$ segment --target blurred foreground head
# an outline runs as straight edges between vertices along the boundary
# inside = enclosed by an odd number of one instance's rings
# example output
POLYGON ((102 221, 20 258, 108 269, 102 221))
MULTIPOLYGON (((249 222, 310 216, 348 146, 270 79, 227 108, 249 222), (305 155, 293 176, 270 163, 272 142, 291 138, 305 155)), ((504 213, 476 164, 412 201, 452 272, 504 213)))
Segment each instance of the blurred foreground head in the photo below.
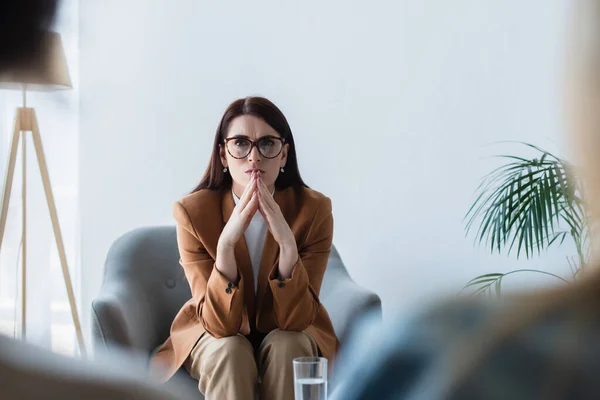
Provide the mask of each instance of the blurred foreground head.
POLYGON ((569 43, 567 93, 567 104, 570 120, 570 130, 576 152, 576 163, 580 168, 584 198, 590 218, 592 251, 592 261, 600 262, 598 246, 600 242, 600 233, 598 229, 600 221, 600 0, 579 0, 574 3, 574 17, 571 29, 571 39, 569 43))
MULTIPOLYGON (((590 372, 590 365, 597 366, 600 349, 596 345, 600 327, 600 114, 600 0, 574 0, 572 4, 572 15, 567 46, 566 110, 569 124, 568 133, 575 151, 573 157, 576 168, 576 178, 580 180, 590 226, 591 260, 592 269, 584 272, 584 278, 571 284, 536 292, 526 292, 512 298, 512 305, 506 314, 484 327, 481 336, 484 344, 475 350, 464 350, 459 357, 467 368, 458 368, 460 379, 477 377, 482 365, 489 361, 494 353, 517 349, 522 358, 514 357, 512 366, 537 360, 556 375, 539 374, 548 388, 567 381, 558 381, 555 377, 570 378, 573 371, 580 371, 580 388, 600 393, 596 375, 591 379, 581 371, 590 372), (522 340, 527 334, 530 341, 522 340)), ((582 398, 564 395, 571 389, 564 384, 554 398, 582 398)), ((518 368, 506 372, 512 381, 518 381, 518 368)), ((540 383, 530 375, 524 374, 532 382, 540 383)))
POLYGON ((0 74, 8 69, 14 69, 23 67, 40 52, 43 41, 44 32, 52 28, 59 0, 0 0, 0 74))

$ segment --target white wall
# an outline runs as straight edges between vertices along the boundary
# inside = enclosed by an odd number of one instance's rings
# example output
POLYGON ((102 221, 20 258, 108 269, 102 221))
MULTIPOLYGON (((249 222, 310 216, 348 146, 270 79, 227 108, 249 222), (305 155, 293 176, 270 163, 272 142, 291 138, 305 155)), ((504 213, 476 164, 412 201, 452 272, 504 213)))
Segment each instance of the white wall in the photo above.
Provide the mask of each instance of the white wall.
POLYGON ((476 274, 525 266, 564 271, 566 248, 545 259, 519 263, 474 248, 472 238, 465 239, 462 220, 481 176, 497 163, 488 156, 520 148, 513 146, 486 146, 500 140, 524 140, 565 154, 560 96, 562 50, 566 19, 566 0, 478 0, 328 1, 199 2, 195 0, 107 0, 80 3, 80 136, 81 253, 84 309, 87 323, 89 304, 99 289, 104 258, 112 241, 126 231, 143 225, 172 224, 171 204, 197 184, 206 166, 215 129, 225 107, 234 99, 253 94, 268 96, 285 112, 295 134, 301 170, 307 184, 333 198, 336 228, 334 241, 355 280, 381 294, 386 311, 418 302, 442 291, 453 291, 476 274))

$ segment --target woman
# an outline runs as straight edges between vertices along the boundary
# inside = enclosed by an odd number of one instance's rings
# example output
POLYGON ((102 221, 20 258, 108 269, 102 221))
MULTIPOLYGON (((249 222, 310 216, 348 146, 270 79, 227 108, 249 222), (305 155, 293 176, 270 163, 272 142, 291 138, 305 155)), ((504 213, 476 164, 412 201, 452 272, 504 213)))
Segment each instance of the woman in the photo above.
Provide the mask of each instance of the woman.
POLYGON ((199 390, 209 399, 255 399, 258 381, 261 399, 290 399, 294 398, 292 359, 301 356, 323 356, 331 360, 339 345, 329 317, 319 300, 319 292, 332 244, 333 224, 330 199, 306 186, 300 177, 292 132, 282 112, 266 98, 249 97, 234 102, 227 108, 217 129, 210 163, 199 185, 187 196, 173 205, 181 262, 193 296, 176 316, 171 328, 171 335, 154 356, 153 365, 159 367, 157 377, 167 381, 182 365, 199 383, 199 390))
MULTIPOLYGON (((377 399, 492 399, 600 399, 600 381, 597 376, 600 366, 600 271, 596 266, 589 274, 571 285, 507 298, 501 303, 485 304, 471 301, 449 302, 411 320, 389 320, 383 328, 368 323, 338 359, 340 385, 333 399, 338 400, 377 399)), ((600 0, 579 0, 574 2, 576 17, 573 27, 569 61, 569 113, 573 135, 587 201, 595 249, 594 260, 598 263, 597 225, 600 221, 600 0)))

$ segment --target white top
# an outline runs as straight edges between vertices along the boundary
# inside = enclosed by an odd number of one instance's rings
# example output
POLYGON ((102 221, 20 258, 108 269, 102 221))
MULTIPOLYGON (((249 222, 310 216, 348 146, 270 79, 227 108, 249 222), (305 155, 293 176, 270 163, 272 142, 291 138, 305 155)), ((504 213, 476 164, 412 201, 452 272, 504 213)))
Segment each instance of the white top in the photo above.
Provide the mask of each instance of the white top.
MULTIPOLYGON (((248 249, 253 270, 255 291, 256 295, 258 282, 258 277, 267 230, 267 226, 261 213, 257 210, 245 232, 244 236, 248 249)), ((232 192, 235 204, 237 205, 240 200, 232 190, 232 192)))

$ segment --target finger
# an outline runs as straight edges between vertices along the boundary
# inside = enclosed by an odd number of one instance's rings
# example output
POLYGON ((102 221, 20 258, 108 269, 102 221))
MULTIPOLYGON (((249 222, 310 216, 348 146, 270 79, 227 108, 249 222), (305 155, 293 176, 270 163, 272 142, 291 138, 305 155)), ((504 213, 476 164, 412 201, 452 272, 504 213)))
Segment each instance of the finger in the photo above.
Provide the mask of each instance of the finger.
POLYGON ((256 192, 253 192, 245 208, 243 208, 241 213, 242 215, 245 219, 249 219, 253 216, 256 211, 258 207, 258 196, 256 192))
POLYGON ((259 206, 259 210, 264 217, 267 218, 267 215, 266 215, 269 211, 266 207, 264 196, 262 191, 259 191, 258 194, 259 206))
POLYGON ((265 198, 267 201, 269 197, 272 197, 263 179, 259 175, 259 179, 257 181, 257 185, 258 189, 262 194, 265 198))
POLYGON ((259 186, 259 198, 260 204, 263 209, 263 211, 267 213, 271 213, 272 212, 272 208, 268 201, 269 197, 271 197, 268 191, 264 185, 260 185, 262 186, 259 186))
MULTIPOLYGON (((258 199, 259 199, 258 210, 262 216, 263 216, 264 220, 268 222, 268 218, 265 212, 264 208, 262 204, 261 196, 259 194, 258 199)), ((268 226, 268 223, 267 224, 268 226)))
POLYGON ((264 199, 262 195, 258 196, 259 201, 259 205, 258 209, 264 219, 268 229, 271 231, 271 219, 272 219, 271 215, 272 215, 271 211, 267 209, 264 203, 264 199))
POLYGON ((266 183, 264 181, 262 174, 259 173, 258 178, 258 184, 262 187, 267 188, 266 183))
POLYGON ((249 203, 246 208, 247 209, 249 209, 251 215, 255 215, 254 214, 257 210, 259 207, 258 193, 255 192, 257 191, 254 191, 251 197, 251 199, 249 203))
POLYGON ((250 182, 246 187, 238 205, 241 210, 243 210, 251 199, 252 195, 256 190, 256 184, 257 184, 255 176, 253 174, 250 182))
POLYGON ((239 198, 239 200, 236 206, 236 209, 240 210, 244 208, 250 199, 251 197, 253 184, 252 177, 249 183, 245 188, 243 192, 239 198))
POLYGON ((248 183, 244 189, 244 190, 241 196, 240 195, 240 199, 249 191, 252 185, 253 181, 254 179, 255 181, 255 175, 256 174, 252 173, 250 179, 248 183))
POLYGON ((263 199, 264 197, 264 202, 269 209, 272 212, 276 210, 276 203, 271 192, 268 190, 267 186, 263 183, 260 187, 261 192, 263 199))
POLYGON ((265 195, 268 195, 268 198, 273 198, 271 191, 270 191, 262 177, 263 176, 259 176, 258 182, 258 186, 262 188, 264 191, 265 195))
POLYGON ((268 218, 262 206, 260 206, 259 205, 258 210, 261 214, 265 220, 268 220, 268 218))

